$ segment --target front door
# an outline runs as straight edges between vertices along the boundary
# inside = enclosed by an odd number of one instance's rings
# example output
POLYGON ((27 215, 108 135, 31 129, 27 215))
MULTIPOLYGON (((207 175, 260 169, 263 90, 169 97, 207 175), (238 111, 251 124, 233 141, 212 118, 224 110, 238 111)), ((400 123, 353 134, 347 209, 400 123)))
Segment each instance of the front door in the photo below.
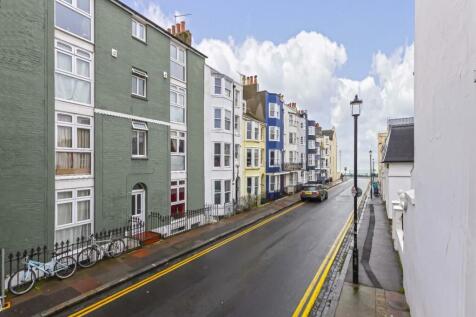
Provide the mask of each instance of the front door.
POLYGON ((132 193, 132 204, 131 208, 132 222, 135 223, 140 224, 144 224, 145 218, 145 190, 143 189, 139 189, 137 190, 133 190, 132 193))

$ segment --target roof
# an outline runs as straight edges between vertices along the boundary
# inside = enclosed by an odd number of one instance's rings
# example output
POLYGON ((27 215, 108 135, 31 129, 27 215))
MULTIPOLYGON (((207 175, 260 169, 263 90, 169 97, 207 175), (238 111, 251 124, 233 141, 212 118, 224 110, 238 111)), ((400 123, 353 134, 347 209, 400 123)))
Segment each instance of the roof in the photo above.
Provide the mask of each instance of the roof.
POLYGON ((335 131, 332 129, 328 130, 322 130, 322 135, 327 136, 328 136, 330 140, 333 140, 333 138, 335 131))
POLYGON ((206 55, 190 45, 187 44, 177 37, 171 34, 165 29, 153 21, 137 11, 132 8, 125 3, 124 0, 109 0, 113 3, 119 6, 133 15, 139 17, 143 20, 147 22, 149 25, 168 37, 178 42, 192 51, 197 54, 204 58, 208 58, 207 57, 206 55))
POLYGON ((385 163, 408 162, 414 162, 414 124, 403 124, 405 125, 391 126, 390 129, 385 152, 384 157, 382 162, 385 163))

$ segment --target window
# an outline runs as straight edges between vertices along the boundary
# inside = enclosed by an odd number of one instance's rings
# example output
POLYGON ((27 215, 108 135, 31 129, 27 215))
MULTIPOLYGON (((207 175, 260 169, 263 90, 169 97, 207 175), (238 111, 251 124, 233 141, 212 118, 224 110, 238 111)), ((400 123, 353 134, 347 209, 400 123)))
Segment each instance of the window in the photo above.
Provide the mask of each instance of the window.
POLYGON ((280 139, 280 131, 279 127, 273 126, 269 126, 269 140, 272 141, 279 141, 280 139))
POLYGON ((280 190, 280 176, 278 175, 273 175, 269 176, 269 191, 272 192, 279 192, 280 190))
POLYGON ((258 167, 260 166, 259 161, 259 149, 254 149, 254 167, 258 167))
POLYGON ((132 121, 132 158, 145 158, 147 155, 147 132, 148 128, 146 123, 132 121))
POLYGON ((269 103, 269 116, 270 118, 274 118, 279 119, 280 117, 280 109, 278 104, 274 103, 269 103))
POLYGON ((259 141, 260 139, 260 129, 259 125, 255 122, 253 123, 254 129, 254 140, 255 140, 259 141))
POLYGON ((252 167, 252 151, 253 153, 252 149, 247 149, 246 152, 246 166, 248 167, 252 167))
POLYGON ((227 204, 231 202, 231 180, 214 180, 213 183, 214 188, 213 191, 213 198, 214 204, 218 205, 223 203, 227 204))
POLYGON ((186 136, 185 132, 175 131, 171 131, 171 171, 185 171, 186 167, 186 136))
POLYGON ((132 95, 141 97, 146 98, 147 82, 147 73, 134 68, 132 68, 132 80, 131 91, 132 95))
POLYGON ((259 177, 247 177, 247 194, 249 195, 253 195, 257 196, 259 192, 259 177))
POLYGON ((224 166, 226 167, 230 167, 231 165, 231 144, 227 143, 224 143, 224 166))
POLYGON ((308 126, 308 135, 315 135, 315 127, 313 125, 309 125, 311 126, 308 126))
POLYGON ((170 121, 178 123, 185 123, 185 118, 186 98, 185 100, 186 93, 185 89, 171 84, 170 89, 170 121))
POLYGON ((221 143, 214 143, 214 167, 221 167, 221 143))
POLYGON ((145 25, 133 19, 132 20, 132 36, 144 42, 146 42, 146 29, 145 25))
POLYGON ((315 155, 313 154, 308 154, 308 165, 310 166, 314 166, 315 164, 315 155))
POLYGON ((91 175, 92 140, 92 118, 84 116, 61 113, 56 113, 56 176, 79 175, 91 175))
POLYGON ((240 157, 240 146, 239 144, 235 144, 235 150, 234 154, 235 160, 239 161, 240 157))
POLYGON ((231 129, 231 111, 227 110, 225 110, 225 130, 230 131, 231 129))
POLYGON ((94 220, 93 209, 93 192, 92 188, 81 188, 79 189, 72 189, 57 191, 56 196, 55 234, 55 242, 59 243, 68 241, 73 244, 77 238, 83 237, 87 238, 92 232, 93 218, 94 220))
POLYGON ((170 68, 170 73, 172 78, 182 81, 186 81, 185 69, 186 65, 185 56, 185 50, 182 48, 174 44, 170 44, 170 57, 171 61, 170 68))
POLYGON ((294 158, 295 160, 294 154, 293 150, 292 152, 291 150, 289 153, 289 161, 290 163, 294 163, 294 158))
POLYGON ((232 82, 226 79, 225 80, 225 96, 230 98, 232 93, 232 82))
POLYGON ((301 135, 300 140, 300 144, 303 145, 304 145, 304 139, 301 135))
POLYGON ((252 123, 251 121, 247 121, 246 124, 246 129, 247 127, 246 134, 246 139, 251 140, 252 138, 252 123))
POLYGON ((308 140, 308 149, 315 149, 315 140, 308 140))
POLYGON ((222 182, 221 180, 218 180, 214 181, 214 204, 221 204, 222 189, 221 186, 222 182))
POLYGON ((235 96, 234 103, 235 107, 239 107, 238 108, 240 107, 239 100, 240 91, 235 89, 235 96))
POLYGON ((86 51, 69 44, 60 41, 56 41, 55 56, 55 97, 62 100, 75 102, 91 105, 91 77, 92 69, 91 65, 92 57, 92 53, 86 51))
POLYGON ((260 149, 256 148, 248 148, 247 150, 246 148, 247 159, 246 163, 247 163, 246 167, 256 168, 260 166, 260 149))
POLYGON ((221 129, 222 125, 221 120, 222 122, 222 109, 220 108, 215 108, 214 111, 214 128, 217 129, 221 129))
POLYGON ((171 211, 170 216, 175 219, 181 218, 185 216, 186 200, 186 184, 185 180, 171 181, 171 211))
POLYGON ((222 93, 222 78, 220 77, 214 77, 214 94, 217 95, 221 95, 222 93))
POLYGON ((91 6, 90 0, 56 0, 55 7, 55 26, 67 31, 91 42, 92 38, 91 6))
POLYGON ((239 135, 240 133, 240 117, 239 115, 235 115, 234 118, 234 129, 235 133, 239 135))
POLYGON ((269 166, 272 167, 276 167, 280 165, 281 159, 281 154, 279 150, 270 150, 269 153, 269 166))

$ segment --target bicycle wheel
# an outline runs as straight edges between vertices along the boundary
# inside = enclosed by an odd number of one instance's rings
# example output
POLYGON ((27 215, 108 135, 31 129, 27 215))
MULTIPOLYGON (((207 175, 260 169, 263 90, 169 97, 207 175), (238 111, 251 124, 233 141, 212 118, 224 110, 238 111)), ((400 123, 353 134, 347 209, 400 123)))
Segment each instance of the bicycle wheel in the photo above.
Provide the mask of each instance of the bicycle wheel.
POLYGON ((77 264, 83 268, 87 268, 91 267, 96 264, 100 256, 100 253, 98 249, 94 247, 88 247, 84 249, 78 254, 77 260, 77 264))
POLYGON ((117 257, 121 255, 121 254, 125 252, 125 244, 123 240, 121 239, 114 239, 109 245, 108 249, 108 253, 110 257, 117 257))
POLYGON ((77 266, 76 261, 72 256, 65 256, 57 260, 54 268, 55 274, 58 278, 63 279, 65 279, 71 276, 75 273, 76 269, 77 266))
POLYGON ((21 295, 26 293, 31 290, 36 280, 36 275, 34 271, 28 269, 24 269, 16 272, 9 280, 8 284, 8 288, 10 292, 16 295, 21 295))

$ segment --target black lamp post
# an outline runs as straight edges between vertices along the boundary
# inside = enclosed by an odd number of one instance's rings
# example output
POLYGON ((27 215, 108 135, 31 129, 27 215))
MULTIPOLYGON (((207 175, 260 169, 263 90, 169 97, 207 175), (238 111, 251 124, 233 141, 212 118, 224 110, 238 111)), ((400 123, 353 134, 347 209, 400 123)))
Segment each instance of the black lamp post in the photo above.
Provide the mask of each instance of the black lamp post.
POLYGON ((371 187, 370 188, 370 194, 372 200, 373 198, 372 187, 373 183, 373 179, 372 162, 372 150, 369 150, 369 167, 370 183, 371 187))
POLYGON ((358 223, 357 206, 358 197, 357 195, 358 191, 357 176, 357 131, 358 117, 360 114, 360 108, 363 101, 358 99, 358 95, 355 95, 354 100, 350 102, 351 109, 352 115, 354 119, 354 215, 353 219, 354 223, 353 230, 354 241, 353 248, 353 283, 358 285, 359 281, 359 271, 358 264, 359 260, 357 244, 357 221, 358 223))

